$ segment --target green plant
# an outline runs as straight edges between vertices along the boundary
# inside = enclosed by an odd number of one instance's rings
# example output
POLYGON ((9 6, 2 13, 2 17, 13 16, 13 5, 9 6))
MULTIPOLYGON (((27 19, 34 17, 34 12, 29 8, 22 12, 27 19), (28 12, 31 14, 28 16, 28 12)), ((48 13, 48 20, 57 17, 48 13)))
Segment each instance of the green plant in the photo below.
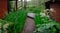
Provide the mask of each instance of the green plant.
POLYGON ((45 16, 41 16, 40 14, 36 14, 34 18, 35 23, 36 25, 39 24, 48 23, 49 21, 49 19, 45 16))
POLYGON ((36 16, 35 14, 34 22, 35 20, 36 30, 35 29, 34 33, 56 33, 60 31, 60 25, 59 27, 60 24, 53 20, 46 17, 47 16, 42 16, 38 14, 36 16))
POLYGON ((13 13, 7 15, 4 20, 13 22, 14 24, 14 32, 10 32, 13 33, 17 33, 22 32, 25 21, 27 16, 27 12, 24 10, 19 10, 15 12, 11 12, 13 13))
POLYGON ((25 10, 28 10, 28 12, 38 13, 42 12, 41 11, 40 7, 32 6, 34 7, 30 7, 25 10))
POLYGON ((8 21, 2 20, 0 18, 0 33, 7 33, 14 30, 12 29, 14 28, 12 28, 14 24, 11 22, 8 23, 8 21), (10 30, 9 31, 9 29, 10 29, 10 30))
POLYGON ((59 33, 60 29, 57 27, 59 24, 60 23, 50 22, 49 23, 41 24, 42 25, 37 25, 38 29, 37 27, 36 30, 35 29, 34 33, 57 33, 58 32, 59 33), (59 30, 58 31, 58 29, 59 29, 59 30))

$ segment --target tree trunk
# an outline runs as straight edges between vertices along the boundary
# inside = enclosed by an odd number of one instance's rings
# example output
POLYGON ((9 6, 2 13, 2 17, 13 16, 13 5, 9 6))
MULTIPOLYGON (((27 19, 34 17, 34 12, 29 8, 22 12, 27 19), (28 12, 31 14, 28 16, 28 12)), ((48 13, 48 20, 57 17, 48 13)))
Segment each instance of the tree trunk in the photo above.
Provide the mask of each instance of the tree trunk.
POLYGON ((16 2, 15 1, 16 7, 15 5, 17 11, 18 8, 17 7, 17 0, 15 0, 16 2))
POLYGON ((28 1, 24 0, 24 9, 26 9, 27 2, 28 1))

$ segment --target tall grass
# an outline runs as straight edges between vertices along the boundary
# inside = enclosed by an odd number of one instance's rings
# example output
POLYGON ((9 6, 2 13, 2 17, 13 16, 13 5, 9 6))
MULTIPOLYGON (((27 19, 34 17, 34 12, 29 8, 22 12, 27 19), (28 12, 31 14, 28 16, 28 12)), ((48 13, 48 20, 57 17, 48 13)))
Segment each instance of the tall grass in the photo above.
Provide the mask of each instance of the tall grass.
POLYGON ((6 21, 10 21, 14 23, 14 28, 13 26, 14 30, 14 31, 10 33, 17 33, 22 32, 25 21, 27 16, 27 12, 24 10, 19 10, 15 12, 13 12, 10 14, 8 14, 5 18, 6 21))

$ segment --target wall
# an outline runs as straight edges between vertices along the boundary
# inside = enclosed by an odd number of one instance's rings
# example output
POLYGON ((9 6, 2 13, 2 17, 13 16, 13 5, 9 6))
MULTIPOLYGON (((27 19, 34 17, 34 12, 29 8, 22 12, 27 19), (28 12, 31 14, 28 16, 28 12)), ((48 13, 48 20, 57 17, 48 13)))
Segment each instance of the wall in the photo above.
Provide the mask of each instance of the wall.
POLYGON ((54 19, 58 22, 60 23, 60 2, 57 3, 49 5, 51 6, 49 7, 54 8, 54 12, 51 14, 53 19, 54 19))
POLYGON ((0 0, 0 19, 3 19, 5 17, 7 10, 7 0, 0 0))

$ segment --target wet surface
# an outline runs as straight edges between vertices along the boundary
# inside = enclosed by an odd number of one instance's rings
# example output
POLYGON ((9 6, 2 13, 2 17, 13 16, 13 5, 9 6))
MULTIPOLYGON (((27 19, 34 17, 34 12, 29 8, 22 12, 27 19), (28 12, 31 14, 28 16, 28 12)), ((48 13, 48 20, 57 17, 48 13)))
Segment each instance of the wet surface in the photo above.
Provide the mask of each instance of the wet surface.
POLYGON ((23 33, 33 33, 34 29, 35 29, 35 25, 34 20, 28 17, 27 18, 24 26, 23 33))

